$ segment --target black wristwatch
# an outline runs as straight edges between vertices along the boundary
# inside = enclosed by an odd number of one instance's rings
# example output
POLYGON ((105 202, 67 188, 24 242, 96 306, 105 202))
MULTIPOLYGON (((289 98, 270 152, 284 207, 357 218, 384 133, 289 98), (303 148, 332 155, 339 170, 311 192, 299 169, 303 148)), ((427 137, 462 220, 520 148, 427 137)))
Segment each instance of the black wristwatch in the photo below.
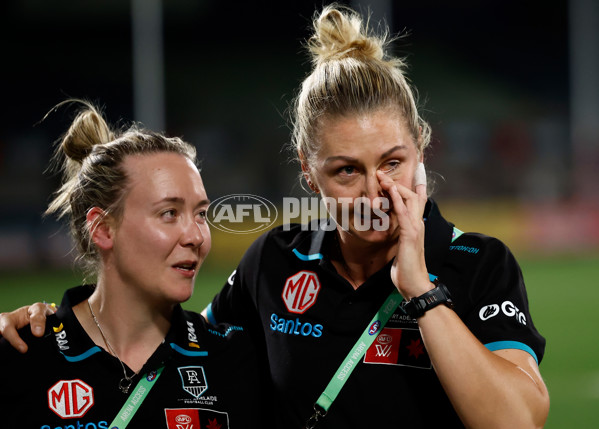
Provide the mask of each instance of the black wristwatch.
POLYGON ((449 291, 446 285, 436 279, 432 282, 437 286, 435 288, 418 297, 413 298, 409 301, 402 301, 401 306, 405 313, 413 319, 416 319, 422 316, 427 311, 441 304, 444 304, 450 308, 453 308, 453 302, 449 291))

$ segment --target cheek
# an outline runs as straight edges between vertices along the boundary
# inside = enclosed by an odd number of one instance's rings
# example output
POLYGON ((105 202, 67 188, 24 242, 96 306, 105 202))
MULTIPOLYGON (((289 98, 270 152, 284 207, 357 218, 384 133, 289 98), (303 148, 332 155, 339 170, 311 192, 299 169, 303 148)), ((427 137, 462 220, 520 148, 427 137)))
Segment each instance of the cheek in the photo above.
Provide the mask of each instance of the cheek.
POLYGON ((174 234, 169 234, 168 231, 154 230, 152 234, 147 234, 149 242, 155 244, 153 245, 160 246, 169 245, 174 242, 176 242, 176 237, 174 237, 174 234))
POLYGON ((173 231, 171 231, 167 228, 161 228, 151 223, 140 223, 136 225, 135 238, 131 239, 136 239, 141 252, 152 252, 164 250, 166 253, 170 247, 171 248, 173 243, 176 242, 176 237, 174 237, 173 231))
POLYGON ((205 256, 209 253, 212 244, 211 239, 211 235, 210 230, 207 224, 205 224, 202 228, 201 230, 204 240, 201 247, 200 248, 201 253, 205 256))
POLYGON ((393 181, 407 188, 412 189, 413 189, 414 176, 414 172, 413 171, 407 172, 403 171, 397 173, 391 177, 393 181))
POLYGON ((322 180, 318 182, 320 193, 322 197, 328 197, 337 199, 340 198, 354 198, 360 195, 359 185, 358 180, 349 180, 342 183, 334 179, 330 178, 327 180, 322 180))

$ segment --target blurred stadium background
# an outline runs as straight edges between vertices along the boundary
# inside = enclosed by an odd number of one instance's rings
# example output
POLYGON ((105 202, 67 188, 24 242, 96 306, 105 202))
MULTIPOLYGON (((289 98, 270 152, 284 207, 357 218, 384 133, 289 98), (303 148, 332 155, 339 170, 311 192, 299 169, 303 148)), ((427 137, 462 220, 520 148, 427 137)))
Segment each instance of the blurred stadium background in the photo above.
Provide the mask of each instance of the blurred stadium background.
MULTIPOLYGON (((419 91, 425 115, 435 131, 427 167, 436 173, 436 197, 445 215, 461 229, 493 234, 508 244, 520 260, 527 283, 535 324, 549 341, 542 369, 553 399, 547 428, 599 428, 599 348, 596 344, 599 260, 599 4, 594 0, 414 1, 375 0, 350 2, 355 8, 371 9, 373 23, 384 18, 394 31, 408 34, 396 46, 396 52, 408 57, 411 79, 419 91)), ((197 146, 210 199, 237 193, 260 195, 278 204, 284 197, 306 195, 297 182, 298 166, 289 162, 287 109, 309 65, 301 44, 307 36, 313 11, 328 1, 259 1, 235 3, 212 0, 103 0, 79 1, 5 0, 0 4, 3 96, 0 136, 0 312, 40 299, 59 301, 64 288, 80 282, 80 275, 72 269, 71 245, 63 225, 40 217, 59 178, 46 172, 54 140, 68 127, 72 111, 61 110, 39 123, 46 112, 67 97, 83 97, 103 105, 110 121, 124 123, 133 119, 172 135, 180 135, 197 146)), ((201 310, 221 285, 255 235, 235 235, 214 231, 212 252, 200 276, 190 308, 201 310)))

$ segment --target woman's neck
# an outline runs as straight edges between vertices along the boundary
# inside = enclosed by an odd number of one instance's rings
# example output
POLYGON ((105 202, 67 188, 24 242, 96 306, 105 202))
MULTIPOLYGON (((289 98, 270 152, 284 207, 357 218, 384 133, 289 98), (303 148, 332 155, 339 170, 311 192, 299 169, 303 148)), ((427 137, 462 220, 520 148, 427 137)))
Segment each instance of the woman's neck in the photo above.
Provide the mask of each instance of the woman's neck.
POLYGON ((332 251, 332 262, 340 275, 341 275, 356 289, 362 285, 370 277, 381 269, 392 259, 396 252, 396 242, 374 243, 368 243, 353 236, 347 232, 343 233, 335 232, 335 240, 333 246, 337 247, 332 251))
POLYGON ((145 304, 143 299, 138 296, 128 296, 124 288, 109 291, 99 282, 93 294, 85 301, 73 307, 75 314, 83 328, 95 343, 117 357, 134 371, 138 372, 157 348, 163 341, 170 327, 170 323, 173 307, 158 309, 145 304))

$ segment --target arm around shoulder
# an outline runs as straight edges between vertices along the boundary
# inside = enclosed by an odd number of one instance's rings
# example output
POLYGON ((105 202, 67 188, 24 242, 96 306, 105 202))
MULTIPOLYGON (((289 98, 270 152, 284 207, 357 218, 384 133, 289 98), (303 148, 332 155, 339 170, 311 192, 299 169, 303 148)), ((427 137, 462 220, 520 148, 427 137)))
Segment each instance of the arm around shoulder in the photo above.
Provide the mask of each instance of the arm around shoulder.
POLYGON ((21 353, 27 352, 28 348, 27 344, 22 340, 18 333, 18 329, 31 325, 31 331, 34 336, 41 337, 44 333, 47 316, 55 313, 56 308, 53 304, 39 303, 40 302, 28 306, 24 306, 11 312, 5 313, 0 313, 0 335, 10 344, 21 353))

